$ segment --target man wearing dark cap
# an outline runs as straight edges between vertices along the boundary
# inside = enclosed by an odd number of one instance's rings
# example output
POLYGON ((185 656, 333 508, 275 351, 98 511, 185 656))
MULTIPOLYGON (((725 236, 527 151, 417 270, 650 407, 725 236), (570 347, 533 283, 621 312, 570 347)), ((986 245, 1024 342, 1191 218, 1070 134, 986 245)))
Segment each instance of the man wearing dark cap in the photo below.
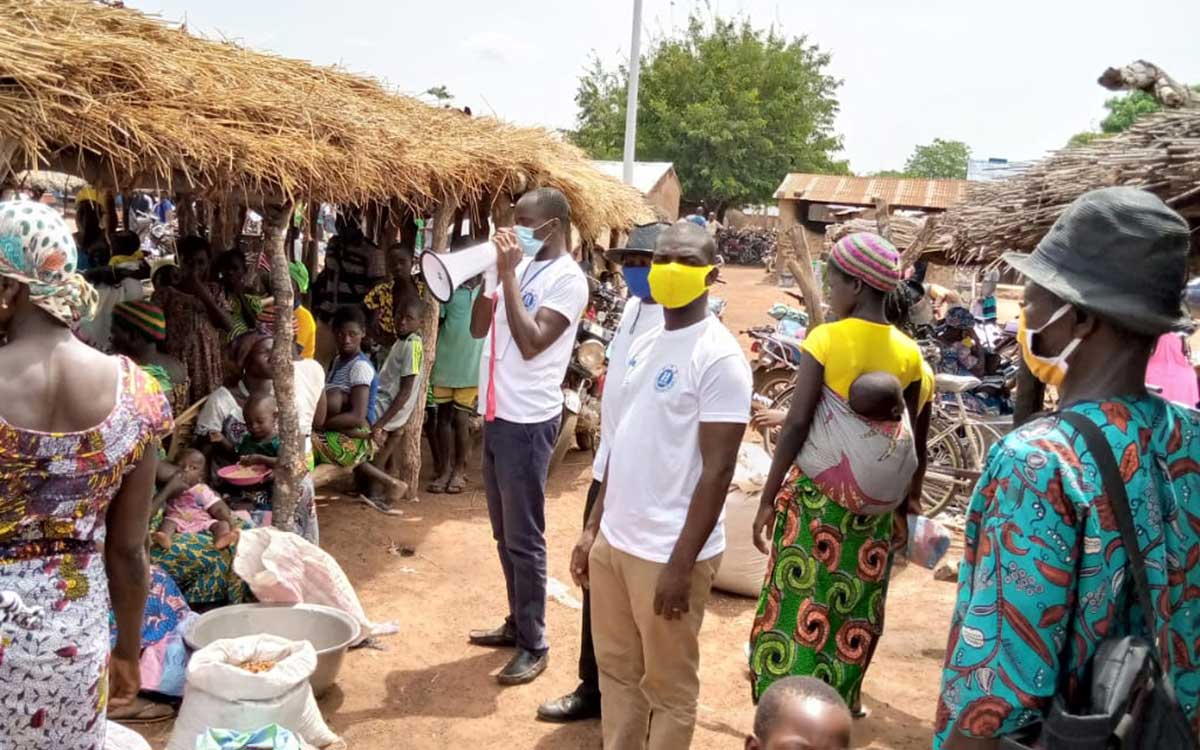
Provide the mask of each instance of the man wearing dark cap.
MULTIPOLYGON (((1035 726, 1046 718, 1056 693, 1071 707, 1090 707, 1092 663, 1102 640, 1132 635, 1151 645, 1177 700, 1179 724, 1195 727, 1200 703, 1200 672, 1195 648, 1200 635, 1200 414, 1146 392, 1146 365, 1159 335, 1192 325, 1182 304, 1190 242, 1188 223, 1151 193, 1123 187, 1092 191, 1074 201, 1030 255, 1010 254, 1004 259, 1027 278, 1019 335, 1025 364, 1040 381, 1058 389, 1061 412, 1042 417, 1009 434, 992 452, 968 509, 964 556, 935 725, 934 749, 997 748, 1006 739, 1030 746, 1038 743, 1035 726), (1105 479, 1099 459, 1111 459, 1114 470, 1105 479), (1126 504, 1112 488, 1124 484, 1126 504), (1122 530, 1125 506, 1132 523, 1122 530)), ((1134 715, 1123 747, 1177 747, 1159 734, 1172 726, 1169 711, 1151 721, 1134 715)))
MULTIPOLYGON (((633 228, 625 248, 615 248, 606 253, 607 260, 621 266, 629 295, 617 330, 610 344, 608 366, 601 403, 601 438, 592 467, 593 479, 587 495, 584 517, 585 524, 592 510, 603 479, 612 440, 627 400, 623 391, 623 382, 628 361, 644 343, 661 330, 663 323, 662 307, 653 300, 648 280, 655 244, 666 223, 654 223, 633 228)), ((579 678, 581 682, 574 692, 542 704, 538 710, 538 717, 545 721, 562 723, 594 718, 600 716, 600 698, 599 677, 592 637, 590 618, 590 591, 584 588, 579 678)))

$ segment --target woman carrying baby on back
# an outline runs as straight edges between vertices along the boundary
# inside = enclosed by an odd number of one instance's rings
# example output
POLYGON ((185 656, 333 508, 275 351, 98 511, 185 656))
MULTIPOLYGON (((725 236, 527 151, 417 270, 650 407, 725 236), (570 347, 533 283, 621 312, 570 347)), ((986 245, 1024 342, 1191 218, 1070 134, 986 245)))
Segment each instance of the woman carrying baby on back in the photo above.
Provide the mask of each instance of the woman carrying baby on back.
POLYGON ((862 716, 861 683, 882 631, 891 550, 906 543, 906 512, 919 506, 925 435, 913 433, 922 403, 923 360, 916 343, 886 321, 883 300, 900 282, 899 253, 885 238, 862 232, 837 241, 828 259, 830 304, 837 321, 814 328, 803 343, 792 406, 782 424, 754 528, 756 546, 771 557, 751 637, 751 667, 755 700, 776 680, 790 675, 818 677, 835 688, 857 716, 862 716))

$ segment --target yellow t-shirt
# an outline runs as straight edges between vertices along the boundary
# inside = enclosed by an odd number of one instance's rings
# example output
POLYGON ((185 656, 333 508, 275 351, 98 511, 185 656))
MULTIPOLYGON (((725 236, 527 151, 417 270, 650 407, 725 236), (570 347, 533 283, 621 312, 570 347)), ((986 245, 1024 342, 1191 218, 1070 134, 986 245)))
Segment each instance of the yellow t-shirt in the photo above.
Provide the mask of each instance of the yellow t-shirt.
POLYGON ((295 308, 295 340, 302 350, 302 359, 314 359, 316 351, 316 336, 317 328, 313 315, 303 306, 295 308))
POLYGON ((881 371, 895 375, 904 389, 922 378, 923 357, 917 344, 894 326, 868 322, 854 317, 822 325, 809 332, 801 347, 824 366, 824 383, 840 396, 848 399, 850 386, 863 373, 881 371))

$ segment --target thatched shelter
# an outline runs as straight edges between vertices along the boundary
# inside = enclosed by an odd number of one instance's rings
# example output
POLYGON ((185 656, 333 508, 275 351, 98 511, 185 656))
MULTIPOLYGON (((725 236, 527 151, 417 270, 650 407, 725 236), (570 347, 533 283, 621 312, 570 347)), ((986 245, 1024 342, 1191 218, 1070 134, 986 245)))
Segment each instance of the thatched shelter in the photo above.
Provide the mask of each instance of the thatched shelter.
MULTIPOLYGON (((990 264, 1006 251, 1031 251, 1064 209, 1078 196, 1092 189, 1120 185, 1136 186, 1153 192, 1195 224, 1200 223, 1200 109, 1189 109, 1148 115, 1124 133, 1086 145, 1060 150, 1014 177, 1003 181, 970 183, 961 202, 951 207, 941 217, 891 217, 891 230, 897 245, 940 262, 968 264, 990 264), (925 240, 915 245, 924 228, 925 240)), ((874 220, 855 220, 831 228, 826 240, 833 241, 849 231, 875 230, 874 220)))
POLYGON ((233 43, 199 38, 152 16, 84 0, 0 0, 5 22, 0 28, 0 169, 52 168, 80 175, 92 182, 119 188, 160 186, 200 195, 240 195, 251 203, 274 195, 346 203, 399 200, 422 211, 448 198, 465 199, 535 184, 558 186, 573 200, 579 231, 588 238, 608 227, 624 227, 645 215, 645 204, 636 192, 594 170, 581 152, 541 129, 514 127, 489 118, 471 118, 455 110, 439 109, 394 93, 370 78, 245 49, 233 43))
MULTIPOLYGON (((559 187, 573 203, 576 228, 585 240, 653 216, 639 192, 597 171, 580 151, 540 128, 518 128, 490 118, 473 118, 455 110, 439 109, 390 91, 371 78, 241 48, 232 42, 207 40, 137 11, 89 0, 0 0, 0 182, 21 169, 51 169, 74 174, 114 191, 151 187, 185 194, 180 213, 190 212, 191 198, 205 198, 228 230, 238 207, 252 206, 264 213, 275 304, 289 310, 292 299, 285 246, 295 202, 357 204, 374 208, 376 235, 390 244, 407 219, 433 215, 434 251, 446 250, 453 217, 462 209, 486 215, 493 206, 503 209, 508 197, 537 185, 559 187)), ((283 315, 276 326, 272 359, 282 445, 275 485, 275 522, 289 528, 303 468, 290 362, 294 354, 291 317, 283 315)), ((405 480, 414 487, 419 464, 421 418, 405 428, 405 480)), ((429 306, 421 329, 428 352, 436 351, 436 310, 429 306)))

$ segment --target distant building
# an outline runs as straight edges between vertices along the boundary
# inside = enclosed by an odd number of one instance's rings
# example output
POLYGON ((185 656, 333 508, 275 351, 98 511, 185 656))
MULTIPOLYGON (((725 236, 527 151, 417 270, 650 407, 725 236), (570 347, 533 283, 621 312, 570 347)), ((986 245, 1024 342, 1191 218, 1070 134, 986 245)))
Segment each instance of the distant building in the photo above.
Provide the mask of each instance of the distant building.
POLYGON ((1011 161, 1000 158, 991 158, 987 159, 968 159, 968 173, 967 177, 969 181, 994 181, 1004 179, 1018 175, 1034 163, 1033 161, 1011 161))
MULTIPOLYGON (((657 210, 661 219, 673 222, 679 219, 682 187, 672 162, 633 162, 633 186, 642 193, 657 210)), ((593 161, 592 164, 601 171, 619 180, 623 180, 623 163, 619 161, 593 161)))

